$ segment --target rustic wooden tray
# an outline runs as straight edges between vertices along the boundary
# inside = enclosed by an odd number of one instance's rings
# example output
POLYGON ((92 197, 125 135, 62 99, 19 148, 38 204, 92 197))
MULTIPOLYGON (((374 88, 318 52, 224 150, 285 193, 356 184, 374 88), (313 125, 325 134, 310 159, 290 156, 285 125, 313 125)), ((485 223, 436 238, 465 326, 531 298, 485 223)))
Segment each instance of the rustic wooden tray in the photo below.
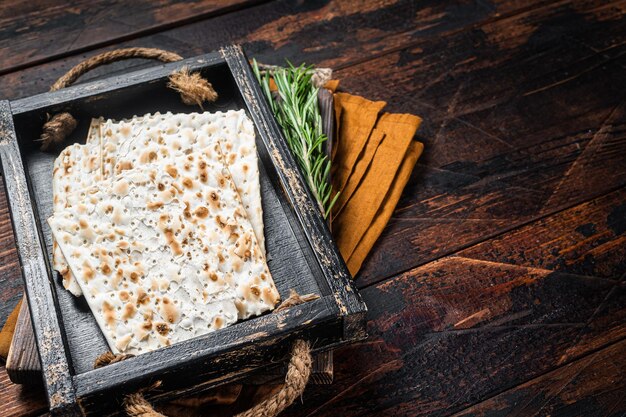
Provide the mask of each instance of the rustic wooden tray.
POLYGON ((310 194, 262 95, 241 47, 231 46, 209 54, 10 102, 0 101, 0 157, 33 326, 42 365, 45 386, 53 414, 110 415, 119 412, 123 396, 157 380, 163 381, 159 389, 146 395, 149 400, 159 401, 233 381, 285 360, 291 343, 296 337, 311 340, 314 351, 319 352, 365 337, 365 306, 352 282, 329 231, 310 194), (278 312, 243 321, 225 329, 95 370, 94 359, 109 349, 84 299, 77 299, 63 289, 60 278, 51 268, 51 233, 45 221, 52 213, 52 165, 57 154, 40 152, 36 141, 47 114, 69 111, 81 122, 66 144, 83 140, 91 117, 101 116, 119 119, 156 111, 190 112, 196 110, 182 104, 178 95, 166 87, 168 74, 185 65, 200 73, 214 84, 220 99, 204 109, 211 111, 244 108, 255 123, 260 161, 262 197, 269 266, 281 296, 286 299, 290 290, 320 294, 319 299, 278 312))

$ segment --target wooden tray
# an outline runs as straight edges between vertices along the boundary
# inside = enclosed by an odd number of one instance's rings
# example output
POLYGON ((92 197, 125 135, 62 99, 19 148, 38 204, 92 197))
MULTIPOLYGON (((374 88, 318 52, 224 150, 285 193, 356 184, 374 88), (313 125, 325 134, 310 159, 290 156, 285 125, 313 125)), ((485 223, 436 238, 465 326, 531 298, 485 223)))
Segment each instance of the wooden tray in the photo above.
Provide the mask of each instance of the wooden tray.
POLYGON ((209 54, 10 102, 0 100, 0 157, 30 311, 51 412, 60 415, 110 415, 119 412, 123 396, 157 380, 163 381, 159 390, 146 394, 149 400, 160 401, 233 381, 285 360, 291 343, 296 337, 309 339, 317 353, 365 337, 365 307, 325 224, 260 90, 245 56, 238 46, 230 46, 209 54), (51 268, 51 233, 45 221, 52 213, 52 165, 57 154, 39 152, 37 139, 47 114, 69 111, 80 121, 79 126, 66 144, 84 140, 90 118, 102 116, 119 119, 156 111, 190 112, 197 110, 182 104, 178 95, 166 87, 168 74, 185 65, 201 74, 213 83, 221 98, 204 110, 213 111, 244 108, 255 124, 260 164, 262 194, 268 263, 281 297, 286 298, 291 290, 320 294, 319 299, 282 311, 243 321, 224 329, 98 369, 93 369, 94 358, 109 349, 84 299, 74 297, 63 289, 60 278, 51 268))

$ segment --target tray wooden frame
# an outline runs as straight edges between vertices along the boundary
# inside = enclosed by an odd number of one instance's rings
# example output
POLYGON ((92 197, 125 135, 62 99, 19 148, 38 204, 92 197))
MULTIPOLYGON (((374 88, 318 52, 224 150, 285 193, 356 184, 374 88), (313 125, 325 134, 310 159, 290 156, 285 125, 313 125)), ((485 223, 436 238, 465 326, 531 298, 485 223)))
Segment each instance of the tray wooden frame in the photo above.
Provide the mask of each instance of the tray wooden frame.
POLYGON ((164 64, 11 102, 0 100, 0 159, 33 326, 42 367, 45 387, 53 415, 115 415, 124 396, 157 380, 163 381, 160 389, 147 394, 148 399, 158 401, 205 389, 249 376, 261 369, 284 362, 291 342, 297 338, 310 339, 315 351, 322 352, 366 336, 365 325, 366 308, 357 291, 327 227, 310 193, 262 94, 243 51, 239 46, 227 46, 215 52, 173 63, 164 64), (306 284, 306 280, 320 291, 320 299, 275 313, 267 314, 203 336, 98 369, 78 372, 67 331, 67 317, 62 317, 58 279, 51 267, 46 241, 47 230, 38 213, 36 177, 42 173, 33 171, 25 161, 38 154, 33 123, 43 123, 46 114, 70 110, 74 115, 86 108, 97 108, 98 103, 119 100, 127 91, 161 89, 171 72, 184 66, 203 73, 216 71, 231 83, 236 99, 242 103, 255 124, 260 157, 269 168, 267 172, 277 192, 293 233, 299 239, 304 256, 317 273, 292 277, 294 286, 306 284))

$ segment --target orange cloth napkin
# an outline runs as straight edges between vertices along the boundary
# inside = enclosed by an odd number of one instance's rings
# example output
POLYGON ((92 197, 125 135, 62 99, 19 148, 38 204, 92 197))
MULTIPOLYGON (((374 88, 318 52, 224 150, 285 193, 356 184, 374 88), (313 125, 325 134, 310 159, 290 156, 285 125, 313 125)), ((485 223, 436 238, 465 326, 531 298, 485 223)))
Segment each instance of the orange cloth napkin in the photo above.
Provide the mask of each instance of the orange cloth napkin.
POLYGON ((423 145, 412 140, 421 123, 421 118, 408 114, 379 114, 386 103, 372 101, 345 93, 336 93, 334 96, 336 113, 340 110, 340 116, 331 176, 334 190, 340 193, 333 209, 332 231, 340 251, 352 275, 356 274, 390 218, 416 162, 423 150, 423 145))
POLYGON ((352 274, 356 274, 388 222, 391 217, 393 212, 405 186, 408 181, 416 163, 423 150, 423 143, 412 141, 406 155, 382 203, 371 224, 346 262, 352 274))
POLYGON ((344 93, 334 93, 335 111, 339 106, 341 115, 338 130, 338 136, 339 140, 335 142, 335 157, 331 165, 331 175, 335 192, 341 192, 348 181, 359 156, 367 143, 380 111, 386 105, 385 101, 373 102, 358 96, 354 96, 344 93), (342 156, 337 159, 337 155, 342 156))
POLYGON ((13 336, 19 312, 21 306, 22 300, 20 300, 15 308, 8 317, 5 323, 0 332, 0 358, 4 361, 6 361, 13 336))
POLYGON ((353 167, 346 183, 340 193, 334 207, 334 216, 336 217, 344 207, 359 185, 365 173, 369 167, 373 158, 385 136, 385 132, 379 129, 374 128, 371 133, 360 156, 353 167))

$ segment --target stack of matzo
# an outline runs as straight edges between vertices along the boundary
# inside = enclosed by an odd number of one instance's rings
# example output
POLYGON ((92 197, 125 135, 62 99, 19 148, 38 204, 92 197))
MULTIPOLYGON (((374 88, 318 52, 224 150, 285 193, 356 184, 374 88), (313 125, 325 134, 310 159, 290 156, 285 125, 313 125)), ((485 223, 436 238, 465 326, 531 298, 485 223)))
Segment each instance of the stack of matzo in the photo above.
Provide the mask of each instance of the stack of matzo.
POLYGON ((63 151, 55 163, 53 178, 54 214, 49 221, 54 237, 54 267, 62 273, 65 287, 76 295, 84 294, 113 352, 139 353, 148 351, 215 330, 245 318, 273 309, 279 297, 265 261, 262 216, 257 157, 252 124, 243 111, 222 113, 148 115, 120 122, 93 119, 86 145, 74 145, 63 151))

